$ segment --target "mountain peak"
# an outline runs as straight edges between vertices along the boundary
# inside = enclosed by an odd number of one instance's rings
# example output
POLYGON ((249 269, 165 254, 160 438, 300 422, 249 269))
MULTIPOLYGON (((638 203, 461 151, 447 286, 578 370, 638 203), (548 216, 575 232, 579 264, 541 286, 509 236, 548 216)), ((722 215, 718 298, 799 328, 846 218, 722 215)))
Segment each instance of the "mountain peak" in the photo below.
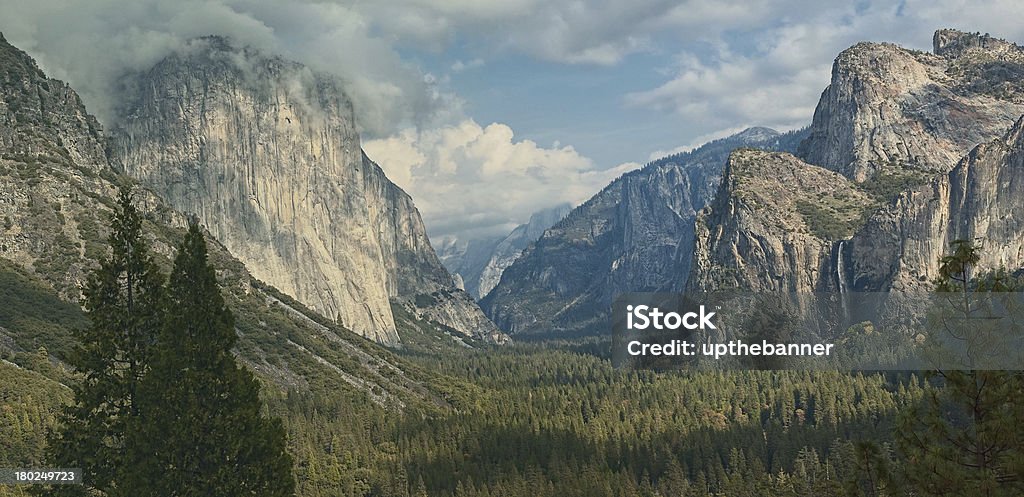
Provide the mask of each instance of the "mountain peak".
POLYGON ((746 141, 763 141, 778 136, 780 133, 774 129, 758 126, 747 128, 735 135, 736 138, 746 141))
POLYGON ((1001 135, 1024 111, 1024 50, 1011 43, 982 34, 943 29, 935 32, 933 40, 935 55, 886 43, 859 43, 839 54, 833 66, 831 82, 819 101, 812 122, 810 138, 801 146, 798 155, 808 162, 837 171, 858 182, 865 181, 883 170, 896 169, 934 172, 947 171, 975 145, 1001 135))
POLYGON ((936 30, 933 36, 933 53, 948 59, 958 58, 970 52, 986 52, 996 54, 1012 51, 1020 51, 1020 47, 1005 40, 993 37, 987 33, 983 34, 979 32, 971 33, 949 28, 936 30))
POLYGON ((0 61, 3 61, 0 65, 4 73, 10 73, 16 70, 26 76, 38 79, 46 79, 46 77, 42 72, 33 58, 23 51, 9 43, 0 32, 0 61))

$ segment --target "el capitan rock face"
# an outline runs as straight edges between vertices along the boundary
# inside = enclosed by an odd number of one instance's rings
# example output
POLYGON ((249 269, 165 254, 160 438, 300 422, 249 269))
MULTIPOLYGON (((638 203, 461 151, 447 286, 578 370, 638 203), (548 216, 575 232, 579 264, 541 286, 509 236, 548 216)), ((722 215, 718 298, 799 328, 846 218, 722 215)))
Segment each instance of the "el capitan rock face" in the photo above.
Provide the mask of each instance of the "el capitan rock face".
MULTIPOLYGON (((74 310, 81 301, 82 289, 90 274, 109 253, 109 225, 119 191, 130 179, 114 171, 104 152, 104 135, 71 86, 43 74, 31 57, 11 45, 0 35, 0 256, 0 273, 7 292, 0 300, 0 311, 12 305, 43 305, 44 320, 35 317, 7 319, 0 328, 0 356, 10 359, 45 346, 47 353, 46 369, 67 360, 77 342, 75 328, 89 322, 74 310), (57 298, 73 304, 65 307, 50 307, 57 298)), ((366 344, 364 339, 326 321, 273 288, 255 281, 248 270, 213 237, 207 237, 210 261, 214 265, 223 296, 233 312, 239 339, 235 352, 239 360, 276 388, 303 391, 312 390, 335 396, 357 392, 385 409, 404 409, 408 402, 444 402, 428 390, 425 378, 387 351, 366 344)), ((167 274, 189 218, 170 207, 149 189, 137 185, 132 190, 135 204, 143 214, 142 232, 157 263, 167 274)), ((429 323, 411 323, 420 328, 429 328, 429 323)), ((446 309, 458 307, 453 298, 446 309)))
POLYGON ((195 214, 226 247, 249 267, 254 276, 273 285, 309 307, 376 341, 393 345, 399 341, 391 308, 392 301, 413 308, 416 295, 445 291, 445 304, 456 312, 432 312, 439 322, 466 334, 485 337, 501 335, 467 296, 461 295, 429 245, 420 216, 408 195, 388 180, 379 167, 362 153, 351 104, 337 80, 296 63, 234 46, 224 38, 208 37, 195 40, 185 49, 166 58, 150 70, 124 78, 125 94, 129 95, 114 131, 113 156, 125 172, 149 186, 180 211, 195 214), (444 320, 451 313, 463 316, 458 320, 444 320))

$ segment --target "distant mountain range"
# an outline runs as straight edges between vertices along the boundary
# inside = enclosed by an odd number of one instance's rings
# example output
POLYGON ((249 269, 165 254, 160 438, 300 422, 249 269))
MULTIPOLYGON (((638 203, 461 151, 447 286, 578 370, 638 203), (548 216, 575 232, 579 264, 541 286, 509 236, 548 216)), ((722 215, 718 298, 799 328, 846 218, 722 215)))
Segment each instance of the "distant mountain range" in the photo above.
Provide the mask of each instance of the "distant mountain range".
POLYGON ((771 150, 794 151, 807 134, 806 130, 783 133, 759 126, 704 145, 689 152, 676 154, 652 162, 640 169, 621 176, 550 229, 504 272, 500 282, 482 301, 483 308, 499 326, 514 333, 594 333, 604 330, 612 299, 623 291, 668 291, 684 288, 689 272, 696 214, 714 198, 726 160, 733 151, 742 147, 754 147, 771 150))
POLYGON ((528 222, 516 227, 507 236, 467 240, 463 241, 453 238, 441 241, 438 251, 442 262, 461 282, 465 290, 476 299, 481 299, 496 286, 504 270, 514 262, 529 245, 537 240, 549 228, 565 217, 571 209, 571 205, 563 204, 533 213, 528 222))

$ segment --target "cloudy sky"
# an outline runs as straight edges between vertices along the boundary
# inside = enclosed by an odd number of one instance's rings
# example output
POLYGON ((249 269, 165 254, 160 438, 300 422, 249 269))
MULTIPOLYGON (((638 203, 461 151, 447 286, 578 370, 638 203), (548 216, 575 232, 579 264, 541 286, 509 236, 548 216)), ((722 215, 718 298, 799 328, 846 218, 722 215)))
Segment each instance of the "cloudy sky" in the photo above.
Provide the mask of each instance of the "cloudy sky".
POLYGON ((860 40, 887 41, 929 50, 933 30, 943 26, 985 32, 1017 42, 1024 42, 1024 4, 1013 0, 982 2, 951 0, 833 3, 808 0, 628 0, 351 0, 347 1, 243 0, 0 0, 0 29, 11 42, 33 55, 51 76, 67 80, 79 90, 91 110, 105 120, 115 97, 108 89, 113 78, 127 69, 146 68, 189 38, 207 34, 224 34, 343 77, 355 102, 366 151, 416 200, 433 238, 448 236, 472 237, 506 232, 537 210, 564 202, 580 203, 619 174, 667 152, 682 150, 755 124, 788 130, 808 124, 819 94, 828 83, 830 63, 838 52, 860 40))

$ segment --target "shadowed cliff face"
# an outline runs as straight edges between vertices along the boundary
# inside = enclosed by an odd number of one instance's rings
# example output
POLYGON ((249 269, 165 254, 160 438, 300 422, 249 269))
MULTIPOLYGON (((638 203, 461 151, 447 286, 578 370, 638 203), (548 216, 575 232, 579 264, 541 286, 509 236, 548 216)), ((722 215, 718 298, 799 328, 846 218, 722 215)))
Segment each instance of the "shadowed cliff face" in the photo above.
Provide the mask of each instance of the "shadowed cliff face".
MULTIPOLYGON (((411 306, 415 296, 453 288, 452 279, 429 246, 421 220, 410 198, 361 152, 351 104, 336 79, 313 72, 299 64, 233 46, 226 39, 212 37, 195 40, 185 51, 168 57, 145 73, 132 75, 123 80, 128 99, 114 133, 113 156, 128 174, 154 189, 178 210, 196 214, 217 238, 253 271, 254 276, 275 286, 315 310, 376 341, 393 344, 399 341, 390 305, 392 299, 411 306)), ((453 306, 475 318, 471 329, 461 322, 441 322, 467 334, 485 335, 497 332, 470 300, 453 293, 453 306)))
POLYGON ((695 214, 714 197, 728 153, 737 147, 752 146, 778 150, 792 150, 804 134, 800 132, 783 134, 764 128, 752 128, 739 134, 707 144, 693 151, 665 158, 622 176, 549 229, 502 274, 500 282, 481 303, 488 315, 503 328, 515 333, 598 333, 607 330, 607 314, 614 297, 623 292, 668 291, 683 289, 690 269, 695 214))
POLYGON ((539 239, 546 230, 565 218, 572 209, 570 205, 566 204, 533 213, 528 222, 517 227, 507 236, 497 244, 486 265, 479 274, 477 293, 480 298, 486 296, 499 282, 502 274, 512 263, 520 257, 524 249, 539 239))
POLYGON ((862 220, 864 207, 871 203, 870 197, 841 175, 803 162, 790 154, 746 149, 732 152, 718 194, 712 204, 697 216, 694 255, 689 286, 694 291, 733 288, 767 291, 815 292, 831 290, 832 241, 849 237, 862 220))
POLYGON ((453 239, 443 240, 440 256, 444 265, 461 279, 463 288, 475 298, 480 299, 487 295, 498 283, 503 272, 516 260, 529 245, 537 241, 546 230, 565 217, 571 210, 570 204, 563 204, 533 213, 527 223, 519 225, 504 237, 476 239, 465 242, 453 239))

